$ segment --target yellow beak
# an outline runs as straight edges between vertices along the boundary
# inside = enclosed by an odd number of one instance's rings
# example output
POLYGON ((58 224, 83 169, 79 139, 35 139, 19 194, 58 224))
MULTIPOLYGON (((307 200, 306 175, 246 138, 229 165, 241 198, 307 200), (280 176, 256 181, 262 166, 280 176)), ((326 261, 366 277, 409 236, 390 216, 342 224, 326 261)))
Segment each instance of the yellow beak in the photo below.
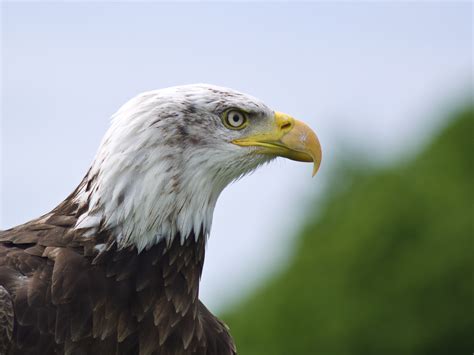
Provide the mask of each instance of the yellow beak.
POLYGON ((249 146, 258 147, 257 153, 285 157, 293 160, 307 162, 313 162, 313 177, 319 169, 322 155, 320 143, 315 133, 304 123, 295 119, 288 115, 280 112, 275 112, 274 124, 270 131, 266 132, 262 132, 248 137, 234 140, 233 143, 240 146, 249 146))

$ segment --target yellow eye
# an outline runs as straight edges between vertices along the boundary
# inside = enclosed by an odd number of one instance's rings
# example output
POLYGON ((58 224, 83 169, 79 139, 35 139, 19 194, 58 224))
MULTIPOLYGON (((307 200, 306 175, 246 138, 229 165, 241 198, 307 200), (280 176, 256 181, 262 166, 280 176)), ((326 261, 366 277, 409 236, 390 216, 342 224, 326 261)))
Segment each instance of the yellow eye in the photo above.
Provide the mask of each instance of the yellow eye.
POLYGON ((227 128, 232 129, 243 129, 247 124, 248 120, 246 114, 243 112, 238 110, 232 109, 233 110, 226 111, 224 114, 223 121, 227 128))

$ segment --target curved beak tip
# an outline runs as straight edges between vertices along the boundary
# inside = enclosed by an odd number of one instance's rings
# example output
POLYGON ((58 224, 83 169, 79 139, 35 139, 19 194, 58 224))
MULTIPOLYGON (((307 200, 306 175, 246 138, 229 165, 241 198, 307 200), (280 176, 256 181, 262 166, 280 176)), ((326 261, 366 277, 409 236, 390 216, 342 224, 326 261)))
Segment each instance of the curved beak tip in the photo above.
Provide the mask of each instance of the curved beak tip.
POLYGON ((303 155, 297 154, 289 157, 292 159, 302 161, 313 162, 313 168, 312 175, 314 178, 320 167, 322 154, 321 151, 321 146, 318 138, 313 130, 303 122, 294 119, 294 126, 288 133, 283 136, 281 140, 287 147, 293 151, 303 153, 303 155))
POLYGON ((320 163, 319 163, 315 161, 313 165, 312 177, 314 177, 318 171, 320 166, 320 163))
POLYGON ((322 154, 321 145, 315 134, 316 140, 313 145, 311 151, 311 156, 313 160, 313 166, 312 177, 314 177, 319 170, 321 163, 322 158, 322 154))

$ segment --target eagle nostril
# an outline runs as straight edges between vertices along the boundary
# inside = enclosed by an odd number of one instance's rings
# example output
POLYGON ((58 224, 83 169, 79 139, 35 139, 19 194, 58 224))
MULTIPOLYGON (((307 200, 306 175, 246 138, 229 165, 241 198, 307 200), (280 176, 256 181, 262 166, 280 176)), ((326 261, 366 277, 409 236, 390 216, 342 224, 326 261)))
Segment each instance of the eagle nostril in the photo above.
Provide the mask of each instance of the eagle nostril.
POLYGON ((292 126, 291 122, 287 122, 281 125, 281 129, 284 130, 288 129, 292 126))

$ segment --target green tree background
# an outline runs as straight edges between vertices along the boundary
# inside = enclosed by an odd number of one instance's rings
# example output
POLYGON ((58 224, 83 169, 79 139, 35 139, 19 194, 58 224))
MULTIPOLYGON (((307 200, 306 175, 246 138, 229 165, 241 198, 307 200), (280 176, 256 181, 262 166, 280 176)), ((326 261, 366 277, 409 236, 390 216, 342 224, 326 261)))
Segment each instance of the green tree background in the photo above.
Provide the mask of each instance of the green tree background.
POLYGON ((322 202, 317 200, 318 213, 309 213, 307 223, 300 233, 297 251, 288 268, 223 317, 230 327, 240 354, 255 355, 326 354, 330 355, 355 354, 367 355, 394 354, 471 354, 474 350, 474 252, 473 248, 474 158, 474 107, 469 107, 454 115, 447 126, 421 154, 410 161, 399 163, 390 168, 362 171, 349 168, 341 170, 322 202))

